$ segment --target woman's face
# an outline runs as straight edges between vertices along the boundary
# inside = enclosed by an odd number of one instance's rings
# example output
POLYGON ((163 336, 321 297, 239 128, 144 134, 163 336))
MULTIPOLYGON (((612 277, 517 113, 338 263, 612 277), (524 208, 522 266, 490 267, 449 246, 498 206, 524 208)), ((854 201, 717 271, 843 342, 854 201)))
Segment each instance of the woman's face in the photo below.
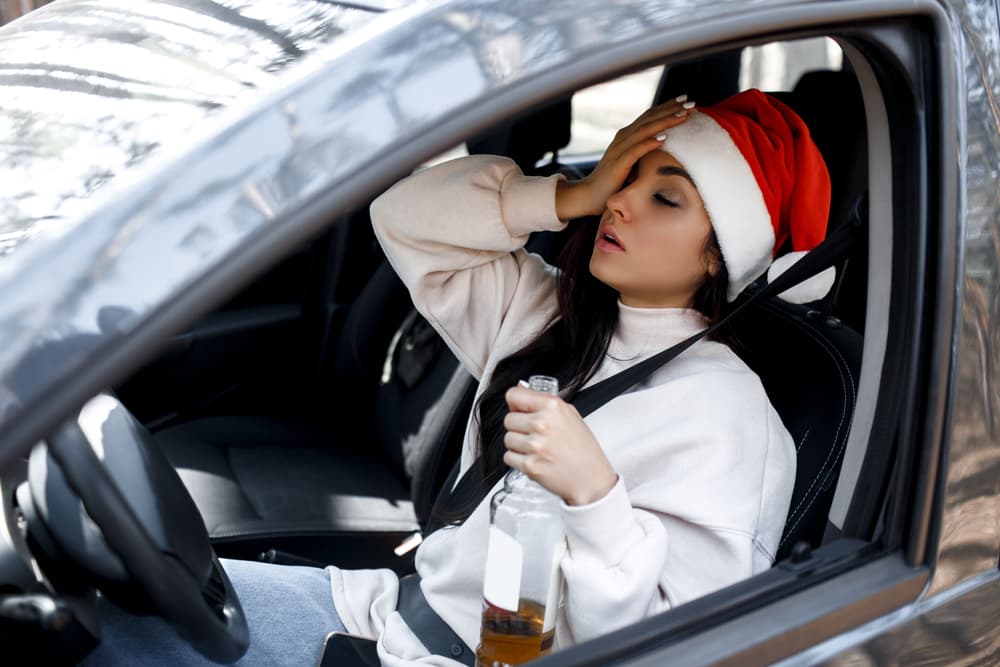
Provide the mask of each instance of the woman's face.
POLYGON ((718 271, 717 262, 706 249, 711 230, 711 224, 699 193, 680 163, 670 154, 661 150, 654 150, 639 160, 622 189, 608 198, 598 231, 590 263, 590 271, 598 279, 619 292, 622 303, 635 307, 690 307, 695 294, 708 275, 718 271))

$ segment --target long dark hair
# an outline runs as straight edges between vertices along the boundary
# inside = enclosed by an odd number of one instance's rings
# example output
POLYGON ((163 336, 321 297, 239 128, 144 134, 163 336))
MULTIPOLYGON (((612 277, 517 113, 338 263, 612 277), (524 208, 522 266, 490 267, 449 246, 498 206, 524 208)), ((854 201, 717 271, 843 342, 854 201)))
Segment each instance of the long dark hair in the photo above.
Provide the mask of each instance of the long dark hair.
MULTIPOLYGON (((462 523, 470 515, 485 494, 506 472, 503 421, 508 411, 504 393, 520 380, 538 373, 558 378, 560 387, 569 397, 581 389, 597 370, 606 354, 618 320, 618 292, 593 276, 589 266, 600 218, 595 216, 573 222, 565 233, 568 237, 555 262, 559 269, 557 285, 559 316, 531 342, 498 363, 486 387, 473 408, 479 432, 479 454, 468 474, 474 475, 482 489, 464 506, 447 509, 440 517, 445 523, 462 523)), ((705 255, 719 267, 715 275, 709 274, 695 295, 693 307, 713 321, 721 316, 726 306, 728 276, 717 239, 713 230, 706 242, 705 255)))

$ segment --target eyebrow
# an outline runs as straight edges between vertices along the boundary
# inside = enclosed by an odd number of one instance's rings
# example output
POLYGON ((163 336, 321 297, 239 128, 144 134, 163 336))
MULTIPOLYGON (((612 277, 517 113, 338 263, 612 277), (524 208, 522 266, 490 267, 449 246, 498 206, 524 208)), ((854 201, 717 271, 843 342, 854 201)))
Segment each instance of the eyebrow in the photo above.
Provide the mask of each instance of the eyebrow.
POLYGON ((662 166, 657 168, 656 175, 663 176, 680 176, 688 180, 693 186, 695 184, 690 174, 684 168, 673 166, 662 166))

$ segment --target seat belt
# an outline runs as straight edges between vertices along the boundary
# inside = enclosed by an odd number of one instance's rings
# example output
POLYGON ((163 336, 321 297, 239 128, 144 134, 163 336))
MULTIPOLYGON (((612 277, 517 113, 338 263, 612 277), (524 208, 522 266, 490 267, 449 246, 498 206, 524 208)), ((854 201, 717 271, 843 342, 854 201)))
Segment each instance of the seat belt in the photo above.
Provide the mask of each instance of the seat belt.
MULTIPOLYGON (((715 324, 646 360, 577 393, 568 399, 584 417, 649 376, 654 372, 697 342, 742 314, 752 305, 784 291, 835 264, 855 244, 857 231, 862 228, 853 214, 850 221, 829 235, 825 241, 800 259, 771 283, 749 295, 715 324)), ((401 579, 398 610, 404 621, 431 653, 449 656, 469 666, 474 661, 474 653, 433 609, 422 594, 419 573, 401 579)), ((459 473, 459 463, 455 464, 433 507, 425 532, 428 536, 444 524, 438 517, 451 508, 457 509, 480 503, 489 491, 473 471, 477 466, 475 461, 458 482, 454 483, 459 473)))
MULTIPOLYGON (((647 378, 658 369, 702 339, 734 320, 755 304, 779 294, 836 264, 855 244, 861 225, 856 211, 850 217, 847 223, 830 233, 825 240, 802 257, 774 280, 741 300, 722 318, 712 325, 667 349, 604 380, 582 390, 567 399, 577 410, 582 417, 589 415, 611 400, 647 378)), ((424 532, 425 538, 444 525, 439 517, 446 513, 481 502, 489 490, 472 472, 477 468, 476 460, 456 484, 460 463, 456 463, 445 483, 433 507, 424 532)))

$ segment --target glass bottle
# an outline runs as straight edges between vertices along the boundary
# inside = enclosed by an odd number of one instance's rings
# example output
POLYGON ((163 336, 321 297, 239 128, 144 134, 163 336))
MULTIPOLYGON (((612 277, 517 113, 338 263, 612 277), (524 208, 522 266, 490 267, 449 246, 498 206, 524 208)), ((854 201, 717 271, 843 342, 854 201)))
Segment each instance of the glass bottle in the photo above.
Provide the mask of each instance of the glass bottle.
MULTIPOLYGON (((565 550, 565 540, 559 498, 519 471, 510 470, 505 477, 503 487, 492 496, 489 545, 484 581, 484 594, 480 645, 477 649, 477 667, 503 667, 520 664, 549 653, 554 641, 554 627, 562 581, 559 563, 565 550)), ((553 394, 558 394, 558 380, 545 376, 531 376, 528 388, 553 394)))

